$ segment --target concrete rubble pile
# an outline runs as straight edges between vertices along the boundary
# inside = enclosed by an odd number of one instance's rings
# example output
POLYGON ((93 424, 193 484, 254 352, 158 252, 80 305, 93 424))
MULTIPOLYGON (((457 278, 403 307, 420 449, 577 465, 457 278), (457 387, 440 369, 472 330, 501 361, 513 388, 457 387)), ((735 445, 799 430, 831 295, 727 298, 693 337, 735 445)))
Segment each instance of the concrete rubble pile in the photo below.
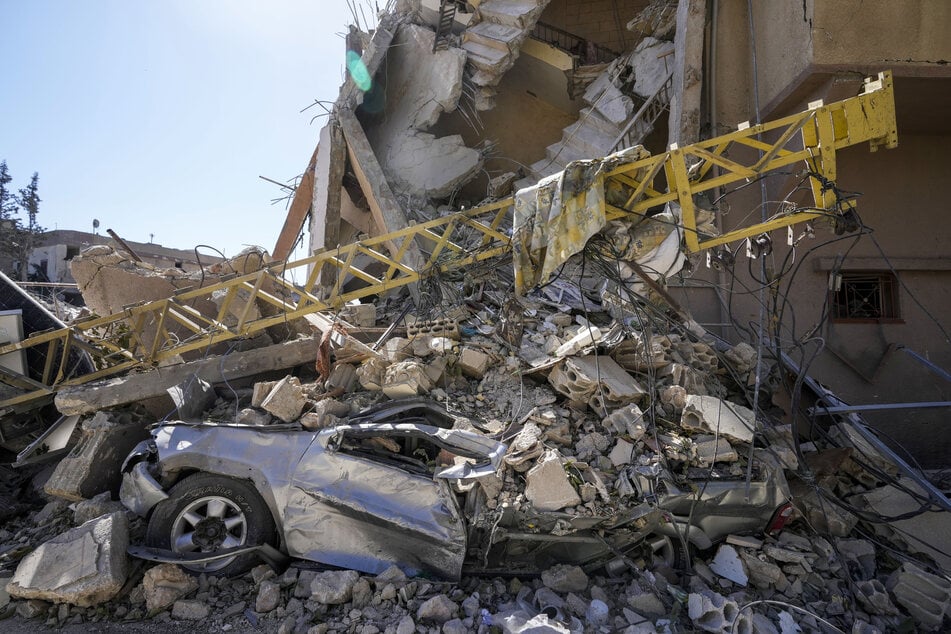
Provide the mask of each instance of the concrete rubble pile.
MULTIPOLYGON (((922 630, 940 629, 951 601, 951 586, 938 567, 897 560, 864 535, 868 526, 819 497, 793 496, 802 520, 775 537, 732 536, 719 546, 697 553, 689 575, 680 576, 661 558, 643 560, 616 578, 592 576, 575 566, 555 566, 537 579, 467 578, 457 585, 407 578, 396 569, 377 576, 292 569, 280 576, 263 565, 242 578, 193 577, 171 564, 152 566, 126 557, 124 545, 142 537, 141 519, 128 520, 103 483, 103 493, 70 505, 57 498, 35 514, 10 521, 0 533, 9 602, 5 613, 44 619, 48 625, 145 618, 191 620, 225 630, 245 621, 281 631, 444 632, 488 631, 495 626, 506 632, 654 632, 689 626, 703 631, 774 632, 821 631, 815 616, 856 626, 860 632, 895 631, 904 621, 922 630), (746 604, 767 600, 780 607, 746 604)), ((480 306, 463 311, 446 306, 446 316, 425 321, 407 315, 404 327, 382 343, 379 354, 357 363, 335 363, 326 381, 308 379, 308 373, 255 384, 235 398, 213 400, 201 419, 260 426, 292 422, 318 430, 378 400, 425 395, 473 418, 481 432, 509 442, 504 469, 489 481, 479 481, 498 505, 562 511, 581 517, 615 512, 638 500, 637 473, 664 470, 671 482, 690 490, 710 478, 743 478, 751 462, 756 470, 778 468, 793 477, 799 467, 789 427, 781 423, 782 412, 764 399, 758 405, 771 414, 755 416, 742 398, 756 364, 756 350, 747 344, 725 347, 698 339, 685 328, 661 330, 660 320, 644 331, 624 326, 603 312, 562 311, 532 297, 519 300, 520 345, 503 340, 496 293, 485 291, 480 306)), ((848 425, 840 424, 835 433, 845 449, 803 445, 803 455, 824 486, 857 499, 874 497, 882 488, 854 463, 848 425)), ((382 304, 379 323, 369 321, 373 305, 347 306, 347 315, 363 314, 364 324, 389 323, 382 304)), ((102 412, 86 420, 101 425, 108 417, 102 412)))

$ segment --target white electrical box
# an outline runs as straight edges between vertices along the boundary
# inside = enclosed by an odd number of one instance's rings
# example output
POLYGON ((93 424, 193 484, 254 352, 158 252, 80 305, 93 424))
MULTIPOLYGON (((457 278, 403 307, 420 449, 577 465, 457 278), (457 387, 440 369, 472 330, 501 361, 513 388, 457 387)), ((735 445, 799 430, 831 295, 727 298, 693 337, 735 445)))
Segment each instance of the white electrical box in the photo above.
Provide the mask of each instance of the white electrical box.
MULTIPOLYGON (((0 310, 0 345, 19 342, 23 339, 22 309, 0 310)), ((26 357, 24 349, 0 356, 0 366, 22 375, 27 375, 26 357)))

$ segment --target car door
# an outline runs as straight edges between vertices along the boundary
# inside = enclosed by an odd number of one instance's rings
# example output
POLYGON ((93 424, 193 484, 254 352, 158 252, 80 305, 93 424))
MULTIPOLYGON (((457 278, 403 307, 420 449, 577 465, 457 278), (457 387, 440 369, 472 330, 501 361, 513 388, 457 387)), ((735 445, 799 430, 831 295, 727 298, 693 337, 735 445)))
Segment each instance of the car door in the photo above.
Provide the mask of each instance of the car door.
MULTIPOLYGON (((289 555, 375 574, 394 564, 409 574, 427 573, 452 580, 459 577, 466 551, 466 530, 454 494, 446 480, 414 472, 401 465, 345 450, 345 431, 323 430, 306 452, 293 475, 284 514, 284 534, 289 555)), ((383 437, 393 426, 379 425, 383 437)))

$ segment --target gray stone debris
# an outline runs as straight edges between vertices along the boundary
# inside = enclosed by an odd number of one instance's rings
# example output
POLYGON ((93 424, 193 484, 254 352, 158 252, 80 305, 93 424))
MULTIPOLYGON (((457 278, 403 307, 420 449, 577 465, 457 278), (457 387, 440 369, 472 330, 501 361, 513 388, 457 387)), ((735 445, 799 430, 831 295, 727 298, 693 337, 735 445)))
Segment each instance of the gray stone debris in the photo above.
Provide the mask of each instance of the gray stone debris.
POLYGON ((261 403, 260 407, 271 414, 285 422, 291 422, 299 418, 307 401, 298 377, 288 376, 276 383, 261 403))
POLYGON ((198 588, 198 582, 196 578, 190 575, 177 565, 164 563, 151 568, 146 571, 142 581, 145 602, 149 613, 157 613, 167 608, 181 598, 188 596, 198 588))
POLYGON ((11 582, 7 584, 6 591, 13 597, 61 602, 81 606, 89 606, 109 601, 121 590, 128 573, 127 549, 129 540, 127 519, 124 513, 116 512, 92 520, 44 543, 21 561, 11 582))
POLYGON ((587 589, 589 581, 588 577, 580 567, 569 565, 556 565, 541 573, 541 580, 545 587, 557 592, 581 592, 587 589))
POLYGON ((359 574, 351 570, 343 571, 329 571, 316 574, 311 583, 311 598, 315 601, 328 605, 344 604, 351 600, 354 586, 359 579, 359 574))
POLYGON ((416 618, 421 622, 426 622, 445 623, 455 617, 459 611, 459 607, 453 601, 443 594, 439 594, 427 600, 420 605, 416 614, 416 618))
POLYGON ((530 469, 526 475, 525 497, 540 511, 555 511, 570 506, 574 506, 581 503, 581 499, 576 491, 569 481, 564 469, 561 458, 557 451, 547 451, 538 461, 535 466, 530 469))

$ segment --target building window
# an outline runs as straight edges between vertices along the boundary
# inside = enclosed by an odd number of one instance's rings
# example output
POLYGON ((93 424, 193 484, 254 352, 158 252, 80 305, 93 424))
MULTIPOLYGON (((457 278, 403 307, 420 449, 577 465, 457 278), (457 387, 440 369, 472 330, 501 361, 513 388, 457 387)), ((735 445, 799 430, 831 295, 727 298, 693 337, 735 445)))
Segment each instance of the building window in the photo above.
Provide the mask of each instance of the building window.
POLYGON ((898 281, 891 272, 853 272, 834 273, 831 304, 833 319, 837 321, 868 322, 901 321, 898 291, 898 281))

